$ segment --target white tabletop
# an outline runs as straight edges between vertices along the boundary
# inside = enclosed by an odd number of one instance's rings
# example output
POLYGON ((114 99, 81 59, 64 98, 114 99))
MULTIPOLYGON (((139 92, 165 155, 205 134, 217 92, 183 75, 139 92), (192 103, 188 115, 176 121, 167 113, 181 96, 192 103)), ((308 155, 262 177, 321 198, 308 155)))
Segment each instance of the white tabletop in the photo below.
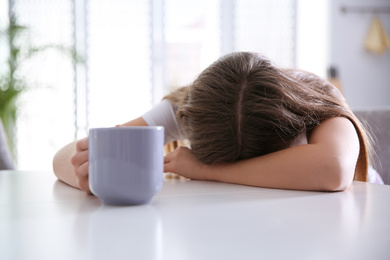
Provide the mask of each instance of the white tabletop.
POLYGON ((178 180, 165 180, 163 189, 148 205, 136 206, 105 206, 95 197, 70 187, 56 180, 52 173, 34 172, 0 171, 0 260, 25 259, 94 259, 167 259, 171 260, 204 259, 345 259, 390 259, 390 186, 354 182, 347 191, 334 193, 292 191, 258 188, 220 183, 178 180))

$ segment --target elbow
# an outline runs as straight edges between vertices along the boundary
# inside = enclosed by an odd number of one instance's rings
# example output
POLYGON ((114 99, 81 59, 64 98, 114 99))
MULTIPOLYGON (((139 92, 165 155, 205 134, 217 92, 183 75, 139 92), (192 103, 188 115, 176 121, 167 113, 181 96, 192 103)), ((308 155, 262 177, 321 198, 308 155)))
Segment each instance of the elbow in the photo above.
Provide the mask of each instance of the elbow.
POLYGON ((335 192, 339 191, 343 191, 347 189, 350 185, 353 182, 351 181, 344 180, 341 178, 337 178, 337 177, 330 181, 324 185, 324 191, 335 192))
POLYGON ((345 161, 334 160, 325 167, 322 173, 323 178, 322 178, 322 189, 325 191, 329 191, 333 192, 338 191, 343 191, 347 189, 351 185, 355 171, 355 164, 352 164, 345 161))

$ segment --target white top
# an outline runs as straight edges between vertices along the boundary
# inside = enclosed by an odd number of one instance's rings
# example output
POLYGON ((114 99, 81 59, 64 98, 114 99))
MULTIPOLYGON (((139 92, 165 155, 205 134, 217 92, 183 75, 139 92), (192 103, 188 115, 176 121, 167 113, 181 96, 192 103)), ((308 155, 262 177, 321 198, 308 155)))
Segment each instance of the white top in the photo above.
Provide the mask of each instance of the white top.
POLYGON ((384 184, 384 183, 379 173, 371 166, 369 166, 368 171, 368 182, 371 183, 380 184, 384 184))
POLYGON ((34 172, 0 171, 0 259, 9 260, 53 260, 87 260, 125 259, 160 260, 253 260, 257 259, 292 260, 326 259, 343 260, 389 259, 390 253, 390 186, 355 182, 345 192, 313 192, 269 189, 207 181, 165 180, 162 190, 147 205, 135 206, 105 206, 95 197, 73 188, 57 180, 52 172, 34 172))
POLYGON ((168 100, 163 100, 142 116, 142 117, 149 126, 164 126, 165 141, 164 143, 166 144, 176 140, 184 140, 185 136, 184 132, 180 124, 177 119, 176 114, 176 109, 172 105, 172 103, 168 100))

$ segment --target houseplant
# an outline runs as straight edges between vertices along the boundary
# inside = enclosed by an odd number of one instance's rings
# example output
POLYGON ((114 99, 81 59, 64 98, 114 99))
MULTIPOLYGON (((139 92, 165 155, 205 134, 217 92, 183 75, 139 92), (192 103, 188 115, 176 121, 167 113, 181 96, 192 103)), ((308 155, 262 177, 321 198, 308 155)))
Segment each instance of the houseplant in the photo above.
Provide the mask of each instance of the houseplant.
POLYGON ((22 92, 28 89, 31 85, 27 77, 23 74, 21 69, 23 64, 33 57, 49 49, 54 49, 65 55, 71 59, 73 63, 82 62, 82 60, 77 54, 74 48, 61 45, 32 46, 28 39, 31 32, 29 28, 19 23, 18 18, 10 13, 8 27, 3 30, 0 30, 0 38, 2 45, 6 46, 7 52, 7 60, 2 63, 0 73, 0 117, 2 121, 6 135, 8 138, 8 144, 12 154, 15 158, 15 129, 18 112, 17 99, 22 92))

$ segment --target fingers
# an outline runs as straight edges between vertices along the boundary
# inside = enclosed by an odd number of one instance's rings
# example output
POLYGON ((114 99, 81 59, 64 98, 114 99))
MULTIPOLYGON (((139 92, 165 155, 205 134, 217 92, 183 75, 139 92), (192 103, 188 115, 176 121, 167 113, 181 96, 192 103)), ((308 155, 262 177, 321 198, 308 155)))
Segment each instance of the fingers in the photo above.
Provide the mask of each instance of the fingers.
POLYGON ((76 145, 76 152, 72 158, 71 157, 71 162, 74 168, 75 173, 77 180, 77 184, 81 190, 83 190, 89 193, 91 193, 89 186, 89 181, 88 177, 89 171, 89 163, 88 138, 84 138, 84 139, 79 140, 76 145))
POLYGON ((168 154, 164 157, 164 172, 167 172, 178 173, 179 168, 180 168, 179 164, 182 163, 183 163, 183 161, 190 151, 191 150, 186 147, 177 147, 174 151, 168 154))
POLYGON ((83 190, 89 193, 91 193, 89 186, 89 177, 88 173, 89 163, 87 162, 85 162, 77 168, 76 169, 76 175, 78 179, 78 184, 81 190, 83 190))
POLYGON ((78 167, 84 163, 88 161, 89 157, 89 151, 87 150, 83 151, 74 153, 76 154, 71 158, 71 162, 72 164, 75 168, 78 167))
POLYGON ((71 158, 71 162, 74 167, 75 173, 77 180, 79 188, 85 191, 90 192, 88 178, 89 169, 88 154, 88 150, 80 152, 78 152, 71 158))
POLYGON ((170 159, 174 156, 172 154, 173 152, 169 153, 168 154, 164 156, 164 164, 167 163, 168 163, 172 160, 170 159))
POLYGON ((172 167, 172 161, 174 160, 176 152, 175 154, 176 149, 175 151, 174 149, 174 151, 169 153, 165 156, 164 157, 164 170, 165 174, 167 172, 172 172, 174 171, 174 167, 172 167))
POLYGON ((164 164, 168 163, 177 157, 179 147, 177 148, 173 151, 169 153, 165 156, 164 157, 164 164))
POLYGON ((169 162, 165 163, 164 161, 164 173, 171 173, 175 172, 175 168, 172 163, 169 162))
POLYGON ((77 151, 81 151, 88 150, 88 145, 89 147, 88 142, 89 144, 88 139, 88 137, 86 137, 80 140, 76 143, 76 147, 77 151))

